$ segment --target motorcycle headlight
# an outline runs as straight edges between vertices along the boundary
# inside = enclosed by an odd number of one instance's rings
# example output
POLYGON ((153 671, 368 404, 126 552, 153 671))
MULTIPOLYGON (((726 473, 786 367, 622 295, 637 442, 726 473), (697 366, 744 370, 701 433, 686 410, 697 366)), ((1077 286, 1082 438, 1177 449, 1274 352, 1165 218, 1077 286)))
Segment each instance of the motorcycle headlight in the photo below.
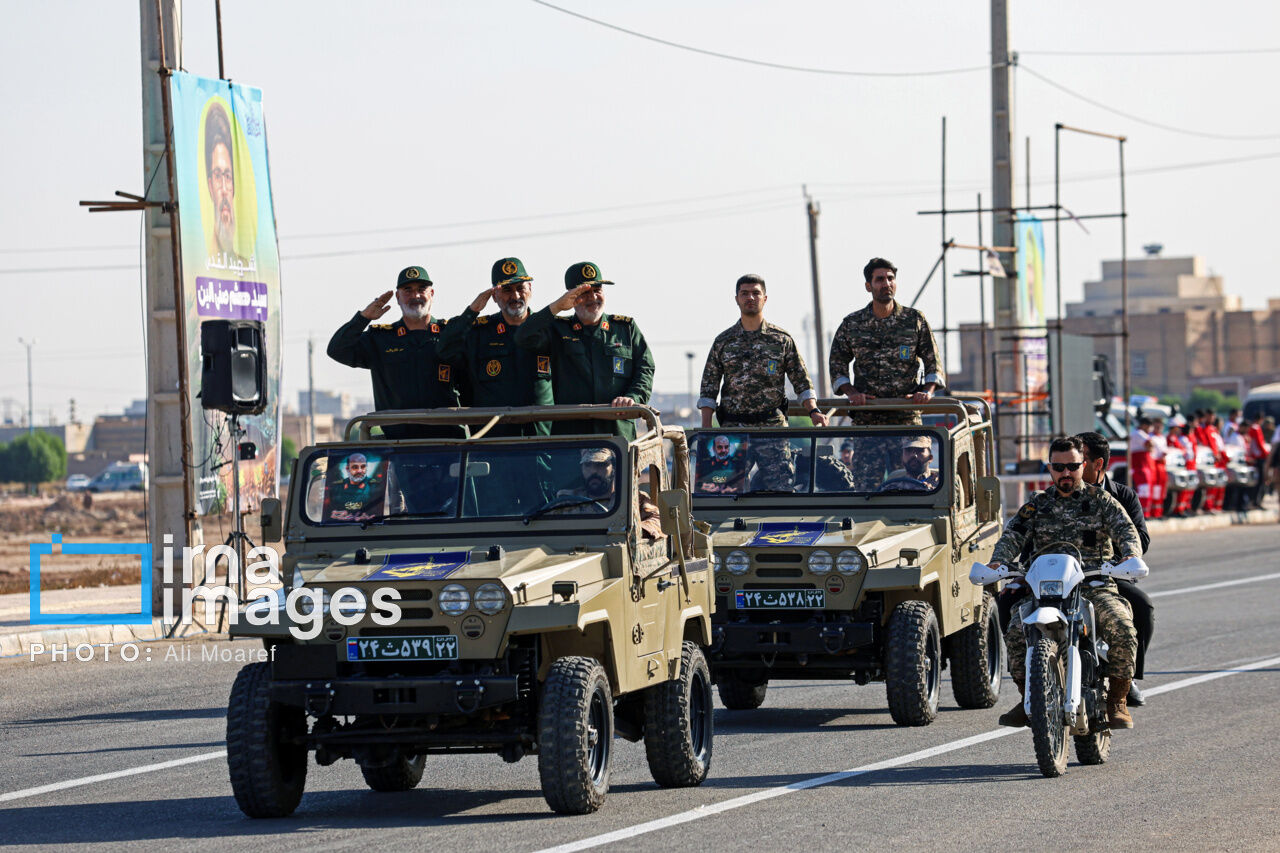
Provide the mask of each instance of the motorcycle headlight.
POLYGON ((495 583, 485 583, 477 589, 474 599, 476 608, 486 615, 493 615, 501 611, 505 604, 506 598, 502 587, 495 583))
POLYGON ((459 615, 465 612, 470 605, 470 595, 467 589, 459 584, 449 584, 442 589, 438 597, 439 607, 442 612, 449 615, 459 615))
POLYGON ((1039 582, 1039 597, 1061 597, 1063 593, 1063 582, 1059 580, 1048 580, 1039 582))
POLYGON ((853 574, 859 572, 862 568, 862 557, 857 551, 851 550, 841 551, 837 556, 836 561, 836 566, 839 571, 844 574, 853 574))
POLYGON ((736 575, 743 575, 748 571, 750 564, 750 559, 746 552, 741 550, 733 550, 726 557, 725 564, 729 571, 736 575))
POLYGON ((833 565, 833 557, 826 551, 819 550, 811 553, 808 559, 808 568, 812 573, 822 575, 830 572, 833 565))

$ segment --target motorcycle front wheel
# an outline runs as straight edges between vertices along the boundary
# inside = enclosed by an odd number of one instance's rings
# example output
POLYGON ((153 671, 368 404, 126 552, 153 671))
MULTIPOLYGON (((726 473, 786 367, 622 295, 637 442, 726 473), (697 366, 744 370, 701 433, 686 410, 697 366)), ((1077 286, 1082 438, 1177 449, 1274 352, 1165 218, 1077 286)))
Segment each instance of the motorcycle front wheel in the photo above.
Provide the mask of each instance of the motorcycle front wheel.
POLYGON ((1030 669, 1027 687, 1030 702, 1029 725, 1032 731, 1034 748, 1039 768, 1043 775, 1050 778, 1062 775, 1066 769, 1068 757, 1068 732, 1063 712, 1065 685, 1065 671, 1057 645, 1053 640, 1041 637, 1028 649, 1030 669))

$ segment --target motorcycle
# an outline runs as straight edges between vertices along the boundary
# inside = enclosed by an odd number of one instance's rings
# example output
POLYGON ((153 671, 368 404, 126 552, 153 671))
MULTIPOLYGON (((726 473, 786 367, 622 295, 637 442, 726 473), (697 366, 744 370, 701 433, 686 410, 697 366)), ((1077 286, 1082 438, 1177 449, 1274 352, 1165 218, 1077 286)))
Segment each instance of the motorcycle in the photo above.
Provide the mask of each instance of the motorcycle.
POLYGON ((1016 565, 993 568, 981 563, 972 564, 970 582, 984 586, 1004 580, 1022 580, 1031 592, 1015 615, 1020 616, 1026 634, 1027 648, 1024 706, 1032 733, 1037 763, 1044 777, 1057 777, 1066 771, 1068 733, 1074 738, 1077 760, 1086 765, 1106 763, 1111 749, 1111 735, 1106 716, 1107 681, 1102 668, 1107 659, 1107 645, 1098 634, 1093 603, 1083 596, 1088 584, 1100 585, 1106 576, 1135 581, 1147 576, 1149 569, 1141 557, 1132 557, 1114 565, 1104 562, 1098 570, 1084 570, 1078 551, 1069 543, 1055 543, 1049 547, 1067 544, 1077 555, 1041 552, 1026 571, 1016 565))

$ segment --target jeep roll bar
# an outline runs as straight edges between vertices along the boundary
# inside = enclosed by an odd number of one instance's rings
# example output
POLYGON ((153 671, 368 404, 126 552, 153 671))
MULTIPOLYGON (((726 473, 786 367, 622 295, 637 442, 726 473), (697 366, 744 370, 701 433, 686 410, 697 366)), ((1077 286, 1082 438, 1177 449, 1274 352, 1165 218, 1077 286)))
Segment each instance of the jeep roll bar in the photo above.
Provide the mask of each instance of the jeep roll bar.
POLYGON ((414 410, 384 410, 356 416, 349 421, 344 431, 343 441, 366 441, 371 438, 370 429, 375 426, 413 424, 417 425, 464 426, 468 440, 481 438, 497 423, 516 424, 544 421, 599 420, 644 420, 651 431, 662 436, 662 428, 657 411, 648 406, 613 406, 605 404, 590 405, 468 408, 460 407, 414 410))

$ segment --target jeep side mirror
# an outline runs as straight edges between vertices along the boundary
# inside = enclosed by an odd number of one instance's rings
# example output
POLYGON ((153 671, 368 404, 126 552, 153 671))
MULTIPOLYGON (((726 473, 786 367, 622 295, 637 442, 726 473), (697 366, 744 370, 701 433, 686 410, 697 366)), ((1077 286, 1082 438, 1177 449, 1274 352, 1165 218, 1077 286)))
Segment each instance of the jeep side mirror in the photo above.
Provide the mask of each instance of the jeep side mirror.
POLYGON ((999 520, 1001 507, 1001 487, 998 478, 992 477, 980 477, 977 481, 978 498, 977 507, 980 520, 999 520))
POLYGON ((673 542, 679 543, 683 542, 683 534, 681 520, 689 516, 689 497, 687 491, 680 489, 672 489, 659 492, 659 507, 661 515, 661 523, 663 532, 672 538, 673 542))
POLYGON ((282 537, 282 508, 281 501, 277 498, 264 498, 261 503, 260 510, 260 522, 263 540, 267 542, 279 542, 282 537))

